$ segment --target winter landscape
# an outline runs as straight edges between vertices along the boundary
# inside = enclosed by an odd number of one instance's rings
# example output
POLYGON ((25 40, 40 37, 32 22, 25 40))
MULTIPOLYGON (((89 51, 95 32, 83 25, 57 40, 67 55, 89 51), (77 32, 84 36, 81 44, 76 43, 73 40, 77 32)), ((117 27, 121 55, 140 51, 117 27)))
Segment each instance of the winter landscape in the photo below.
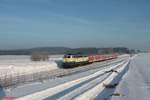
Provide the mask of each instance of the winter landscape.
POLYGON ((0 0, 0 100, 150 100, 150 44, 150 0, 0 0))
MULTIPOLYGON (((75 99, 80 100, 91 99, 100 100, 98 99, 107 100, 148 100, 150 91, 149 90, 149 74, 150 70, 149 65, 149 60, 150 54, 146 53, 142 53, 144 54, 138 54, 131 57, 127 55, 121 56, 115 61, 110 61, 106 63, 102 63, 100 62, 92 64, 87 66, 93 67, 92 69, 88 70, 84 70, 79 67, 80 71, 82 72, 71 73, 73 74, 58 77, 56 76, 52 78, 51 79, 49 75, 49 79, 38 80, 35 82, 28 82, 20 84, 14 86, 10 86, 7 88, 2 88, 1 86, 1 99, 5 99, 3 97, 11 96, 12 97, 17 100, 42 100, 40 99, 49 100, 55 99, 66 100, 75 99), (104 84, 117 84, 114 88, 105 87, 104 84), (107 71, 111 71, 109 70, 113 69, 117 71, 117 74, 116 72, 112 72, 104 73, 107 71)), ((37 72, 48 71, 52 71, 62 69, 57 65, 56 60, 60 59, 63 56, 54 56, 52 61, 52 57, 48 62, 41 62, 36 63, 36 64, 30 61, 28 56, 1 56, 2 61, 0 66, 1 70, 1 77, 7 75, 5 78, 9 77, 10 73, 12 77, 16 75, 20 75, 18 77, 23 74, 24 75, 31 75, 32 78, 32 74, 36 73, 37 72), (9 71, 12 71, 10 72, 5 72, 12 68, 14 69, 9 71), (29 67, 28 70, 25 70, 24 66, 25 67, 29 67), (19 59, 12 59, 13 57, 17 58, 19 59), (9 59, 9 61, 7 57, 11 58, 9 59), (58 57, 57 59, 55 58, 58 57)), ((26 76, 26 81, 28 80, 26 76)))

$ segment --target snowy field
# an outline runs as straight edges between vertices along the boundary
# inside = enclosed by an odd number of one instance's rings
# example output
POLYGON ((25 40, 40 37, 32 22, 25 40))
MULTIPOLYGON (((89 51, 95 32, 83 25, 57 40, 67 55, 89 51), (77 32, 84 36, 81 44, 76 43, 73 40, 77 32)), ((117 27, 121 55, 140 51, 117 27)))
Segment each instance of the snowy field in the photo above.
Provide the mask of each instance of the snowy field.
MULTIPOLYGON (((34 64, 32 65, 36 64, 37 64, 37 65, 41 63, 42 62, 36 63, 38 62, 31 61, 30 56, 22 55, 7 55, 3 56, 0 56, 0 69, 2 67, 6 67, 12 65, 19 67, 24 67, 25 66, 26 68, 26 65, 29 65, 32 64, 30 65, 34 64)), ((49 55, 49 62, 53 61, 62 60, 63 56, 64 55, 49 55)))
MULTIPOLYGON (((150 54, 146 53, 148 54, 139 54, 130 58, 130 61, 129 65, 119 63, 108 65, 108 67, 100 67, 96 69, 93 69, 74 74, 72 75, 64 76, 53 79, 46 80, 42 82, 36 82, 29 84, 22 85, 17 87, 13 87, 8 89, 2 89, 1 87, 0 94, 2 96, 6 95, 11 96, 13 96, 17 98, 20 97, 24 97, 24 96, 31 99, 34 95, 35 100, 38 100, 38 98, 41 98, 45 100, 57 100, 58 98, 61 100, 69 100, 74 98, 78 100, 86 99, 87 100, 96 99, 94 100, 99 100, 103 99, 108 100, 149 100, 150 96, 149 97, 150 91, 150 82, 149 78, 150 74, 150 54), (118 84, 116 88, 104 88, 103 85, 104 83, 107 84, 111 83, 112 84, 116 83, 118 84), (112 68, 116 70, 119 74, 115 72, 111 72, 107 74, 101 75, 112 68), (122 66, 122 67, 115 69, 115 66, 122 66)), ((29 60, 29 56, 25 56, 22 58, 18 58, 18 64, 14 63, 17 68, 25 68, 25 66, 19 66, 17 65, 21 65, 20 61, 29 62, 25 64, 31 64, 35 63, 29 60), (26 57, 26 61, 21 59, 25 59, 26 57)), ((53 62, 62 60, 63 55, 57 55, 50 58, 49 62, 42 62, 45 63, 49 63, 53 64, 53 62)), ((125 58, 124 62, 128 62, 129 58, 129 56, 128 55, 124 55, 119 57, 120 60, 122 57, 126 57, 125 58)), ((92 67, 101 65, 101 63, 93 63, 95 64, 87 65, 92 67)), ((17 60, 12 58, 12 60, 9 60, 9 64, 11 64, 17 60)), ((1 65, 5 64, 5 63, 1 61, 1 65)), ((24 98, 20 98, 20 100, 25 100, 24 98)), ((5 55, 5 59, 9 59, 5 55)), ((4 66, 0 68, 5 68, 4 66)), ((32 67, 33 65, 32 66, 28 66, 28 67, 32 67)))
MULTIPOLYGON (((19 73, 21 75, 30 74, 35 72, 46 71, 46 70, 48 71, 56 69, 58 69, 62 66, 59 65, 60 60, 61 62, 63 58, 63 55, 49 55, 49 61, 38 61, 40 62, 31 61, 30 56, 21 55, 21 56, 8 55, 6 56, 0 56, 0 77, 3 77, 7 75, 7 76, 10 75, 17 74, 19 73)), ((121 56, 119 57, 122 57, 127 56, 125 55, 121 56)))
POLYGON ((123 78, 119 85, 115 91, 117 93, 121 93, 123 96, 118 97, 117 95, 116 97, 114 96, 113 95, 112 100, 150 100, 150 53, 146 53, 144 54, 140 54, 132 59, 130 63, 129 70, 123 78))
MULTIPOLYGON (((48 89, 48 91, 53 91, 51 88, 53 89, 53 87, 57 89, 53 92, 56 93, 56 96, 51 94, 51 97, 49 93, 50 92, 43 93, 47 96, 43 98, 45 98, 48 100, 51 98, 56 97, 58 97, 57 98, 62 96, 64 98, 68 100, 71 98, 81 94, 84 92, 85 92, 87 96, 88 93, 92 94, 90 92, 86 93, 86 90, 87 91, 99 84, 102 81, 109 75, 113 77, 117 75, 116 73, 112 74, 112 75, 108 73, 108 74, 103 75, 104 72, 105 74, 105 71, 109 71, 109 70, 118 66, 122 65, 124 61, 122 62, 115 63, 109 64, 107 64, 108 62, 104 62, 106 63, 106 65, 101 62, 97 63, 93 63, 93 64, 87 66, 91 66, 92 68, 97 67, 96 69, 93 69, 70 75, 59 77, 54 79, 46 80, 42 82, 37 82, 29 84, 27 84, 19 86, 6 89, 2 90, 1 91, 1 97, 5 95, 10 96, 16 97, 16 98, 32 94, 37 92, 44 91, 48 89), (97 66, 102 66, 103 64, 103 67, 99 67, 97 66), (65 87, 65 84, 69 84, 67 85, 65 87), (56 88, 60 88, 58 89, 56 88), (48 97, 47 99, 46 97, 48 97), (61 91, 62 90, 64 91, 61 91), (61 92, 58 92, 59 91, 61 92)), ((95 88, 97 92, 94 94, 98 93, 97 95, 98 95, 100 90, 102 91, 104 88, 101 88, 102 85, 102 83, 97 87, 99 87, 102 89, 97 89, 95 88)), ((108 80, 109 83, 113 78, 110 77, 108 80)), ((40 97, 43 97, 43 94, 41 94, 40 97)), ((119 57, 118 60, 122 58, 123 57, 119 57)), ((24 68, 22 67, 17 67, 20 68, 24 68)), ((124 59, 128 59, 128 56, 127 58, 124 59)), ((84 97, 83 95, 82 99, 84 97)), ((53 57, 56 58, 58 57, 53 57)), ((119 71, 118 68, 117 70, 119 71)), ((81 68, 83 68, 82 66, 81 68)))
MULTIPOLYGON (((34 74, 42 72, 48 72, 54 70, 59 69, 58 64, 55 62, 58 61, 62 60, 62 55, 50 55, 49 61, 36 61, 38 62, 32 61, 30 60, 30 56, 25 56, 21 55, 21 56, 8 55, 6 56, 0 56, 0 81, 1 85, 7 85, 11 84, 12 80, 14 84, 20 80, 18 76, 33 75, 29 78, 30 80, 34 78, 33 74, 34 74), (15 81, 14 79, 15 76, 15 81)), ((27 80, 27 77, 26 79, 22 79, 22 81, 25 80, 27 80)))
MULTIPOLYGON (((104 75, 100 75, 103 73, 106 73, 104 72, 113 68, 115 68, 125 63, 123 62, 121 62, 121 63, 109 65, 108 67, 104 68, 102 67, 98 69, 90 70, 86 72, 84 72, 77 74, 72 75, 60 78, 53 79, 48 81, 46 81, 43 83, 36 83, 23 86, 18 87, 11 90, 10 91, 6 90, 5 93, 8 95, 13 95, 15 97, 19 97, 25 95, 29 95, 29 98, 27 99, 22 98, 19 100, 30 100, 28 99, 36 100, 42 100, 39 98, 46 98, 46 99, 47 100, 55 100, 61 96, 65 96, 62 98, 66 98, 63 100, 70 100, 69 98, 75 97, 75 96, 80 94, 81 93, 86 91, 91 88, 97 84, 98 84, 105 79, 105 77, 109 75, 109 73, 104 75), (40 95, 37 95, 36 97, 36 93, 35 91, 41 91, 42 89, 43 91, 38 93, 38 94, 40 93, 40 95), (35 95, 33 99, 32 92, 33 93, 35 93, 34 96, 35 95), (54 93, 55 95, 56 93, 56 99, 55 97, 54 93), (31 94, 31 96, 30 96, 29 94, 31 94), (68 92, 68 97, 67 95, 68 92), (49 97, 47 98, 45 97, 49 97), (48 89, 49 88, 51 89, 48 89), (25 91, 22 91, 23 90, 25 91)), ((110 74, 114 76, 118 74, 115 73, 114 74, 110 74)), ((111 81, 112 78, 110 77, 111 78, 107 81, 111 81)), ((101 83, 100 85, 102 85, 101 83)))
POLYGON ((58 67, 56 63, 55 64, 55 60, 61 60, 62 58, 61 54, 60 56, 58 55, 54 55, 50 56, 50 57, 49 61, 45 61, 35 62, 30 60, 30 56, 17 56, 9 55, 7 56, 0 56, 0 75, 2 75, 4 73, 10 72, 14 73, 18 72, 20 73, 24 72, 25 73, 29 73, 34 71, 47 70, 47 69, 49 70, 58 69, 58 67))
POLYGON ((4 74, 6 69, 9 73, 9 70, 13 71, 17 71, 18 69, 18 71, 27 70, 27 71, 31 70, 35 68, 35 70, 39 68, 39 69, 44 68, 49 68, 49 70, 52 69, 50 70, 56 69, 58 68, 55 62, 55 61, 60 60, 62 60, 62 55, 50 55, 49 61, 41 61, 37 62, 33 61, 30 60, 30 56, 24 56, 26 55, 22 56, 23 55, 19 56, 10 55, 6 56, 0 56, 0 73, 3 73, 4 70, 4 74))
POLYGON ((13 85, 24 84, 22 83, 37 81, 41 81, 48 78, 53 77, 53 78, 59 76, 73 73, 78 72, 85 71, 94 68, 98 68, 100 64, 102 67, 103 63, 105 65, 113 63, 119 62, 126 58, 126 55, 118 57, 118 59, 116 59, 108 61, 103 62, 95 63, 94 62, 94 67, 93 65, 89 65, 85 67, 79 67, 74 69, 70 69, 66 70, 61 68, 62 59, 63 55, 50 55, 49 61, 43 61, 35 62, 30 60, 30 56, 1 56, 0 59, 0 80, 1 86, 3 86, 7 87, 13 85), (98 65, 96 66, 95 64, 96 64, 98 65))

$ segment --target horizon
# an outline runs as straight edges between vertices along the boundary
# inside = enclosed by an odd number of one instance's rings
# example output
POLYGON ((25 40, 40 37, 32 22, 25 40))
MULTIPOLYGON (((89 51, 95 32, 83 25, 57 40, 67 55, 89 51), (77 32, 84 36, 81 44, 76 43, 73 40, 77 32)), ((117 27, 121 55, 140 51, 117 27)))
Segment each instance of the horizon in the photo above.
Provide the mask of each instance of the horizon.
POLYGON ((67 46, 69 47, 65 46, 35 46, 37 47, 32 47, 18 48, 0 48, 0 51, 4 51, 2 50, 6 51, 9 50, 7 51, 11 50, 9 51, 14 50, 24 50, 28 49, 26 50, 30 49, 43 48, 67 48, 72 49, 85 48, 95 48, 99 49, 108 48, 126 48, 130 50, 139 50, 143 52, 150 52, 150 50, 145 50, 133 48, 131 48, 123 46, 113 46, 115 47, 111 46, 110 47, 104 46, 98 47, 94 46, 84 47, 71 47, 67 46))
POLYGON ((127 1, 119 0, 111 0, 113 1, 105 0, 20 0, 1 0, 0 3, 0 50, 5 49, 9 50, 30 48, 43 47, 67 47, 71 48, 90 47, 95 47, 99 48, 108 47, 125 47, 138 50, 145 51, 150 51, 150 46, 147 44, 150 43, 150 12, 149 14, 150 6, 150 1, 146 0, 140 1, 142 0, 125 0, 127 1))

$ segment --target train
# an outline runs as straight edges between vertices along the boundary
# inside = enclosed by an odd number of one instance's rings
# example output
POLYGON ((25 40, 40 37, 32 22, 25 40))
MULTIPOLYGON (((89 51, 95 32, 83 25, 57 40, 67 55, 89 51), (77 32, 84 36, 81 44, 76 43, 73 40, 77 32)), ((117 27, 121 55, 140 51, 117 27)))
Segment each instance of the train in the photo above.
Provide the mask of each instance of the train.
POLYGON ((106 61, 107 60, 115 59, 119 56, 116 54, 102 54, 104 55, 100 54, 88 55, 74 54, 65 54, 63 58, 63 67, 66 68, 76 67, 79 66, 89 64, 96 62, 106 61))

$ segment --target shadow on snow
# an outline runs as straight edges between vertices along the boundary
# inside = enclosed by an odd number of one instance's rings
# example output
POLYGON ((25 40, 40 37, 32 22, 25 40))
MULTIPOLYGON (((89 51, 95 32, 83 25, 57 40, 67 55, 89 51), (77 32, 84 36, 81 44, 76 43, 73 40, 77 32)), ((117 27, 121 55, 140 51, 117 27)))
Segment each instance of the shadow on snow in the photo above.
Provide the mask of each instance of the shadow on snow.
MULTIPOLYGON (((115 91, 117 86, 113 88, 107 88, 102 91, 95 99, 96 100, 111 100, 112 96, 113 95, 115 91)), ((123 75, 128 71, 129 67, 130 62, 125 69, 120 73, 119 72, 119 76, 118 74, 116 78, 114 78, 114 80, 109 84, 119 84, 119 83, 122 79, 123 75)))

